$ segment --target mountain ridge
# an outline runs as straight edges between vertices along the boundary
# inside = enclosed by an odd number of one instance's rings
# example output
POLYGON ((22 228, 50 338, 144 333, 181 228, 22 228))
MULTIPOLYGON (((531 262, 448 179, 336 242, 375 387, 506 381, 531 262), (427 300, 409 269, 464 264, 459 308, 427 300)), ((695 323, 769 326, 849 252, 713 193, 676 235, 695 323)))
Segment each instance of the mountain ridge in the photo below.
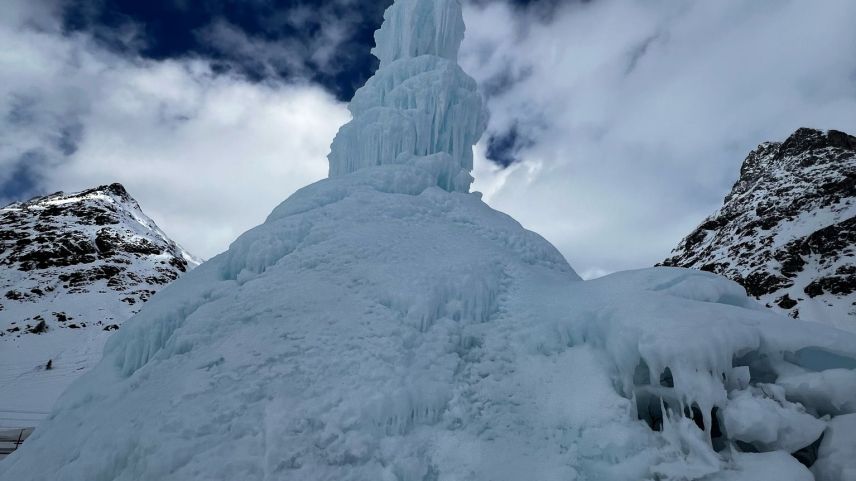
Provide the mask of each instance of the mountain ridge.
MULTIPOLYGON (((71 193, 60 192, 12 203, 0 209, 0 369, 0 418, 5 410, 44 413, 65 385, 97 361, 105 341, 156 292, 201 262, 174 242, 143 212, 138 203, 121 184, 114 183, 71 193)), ((23 424, 34 425, 38 420, 16 413, 8 416, 23 424)))
POLYGON ((856 329, 856 192, 856 137, 837 130, 824 131, 800 127, 783 142, 763 142, 747 156, 741 167, 739 178, 724 199, 723 205, 680 242, 662 265, 695 268, 723 275, 742 284, 748 293, 768 306, 795 318, 821 321, 846 329, 856 329))

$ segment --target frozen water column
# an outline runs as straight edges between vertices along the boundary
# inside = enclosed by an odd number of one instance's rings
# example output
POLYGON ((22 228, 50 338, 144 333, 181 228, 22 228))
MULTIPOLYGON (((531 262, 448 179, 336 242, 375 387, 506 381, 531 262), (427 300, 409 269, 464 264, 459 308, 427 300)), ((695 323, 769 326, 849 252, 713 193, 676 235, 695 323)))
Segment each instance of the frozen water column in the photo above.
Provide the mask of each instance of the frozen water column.
POLYGON ((476 82, 457 65, 458 52, 465 30, 459 0, 398 0, 384 13, 384 23, 375 34, 376 47, 371 51, 380 61, 379 70, 355 94, 349 106, 353 119, 339 130, 328 156, 330 177, 345 175, 366 167, 390 164, 411 164, 424 169, 436 179, 437 185, 449 191, 467 192, 472 181, 472 147, 484 132, 487 116, 476 82))

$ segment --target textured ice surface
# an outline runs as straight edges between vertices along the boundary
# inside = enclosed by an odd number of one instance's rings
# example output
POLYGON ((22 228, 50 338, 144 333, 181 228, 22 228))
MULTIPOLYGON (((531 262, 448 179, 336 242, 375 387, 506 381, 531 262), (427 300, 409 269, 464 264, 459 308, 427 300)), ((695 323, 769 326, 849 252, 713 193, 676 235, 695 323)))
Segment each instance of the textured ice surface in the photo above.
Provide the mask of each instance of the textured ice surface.
POLYGON ((705 479, 707 481, 814 481, 812 473, 792 457, 782 451, 765 453, 736 453, 734 457, 734 466, 705 479))
MULTIPOLYGON (((405 149, 395 157, 409 161, 363 165, 301 189, 272 212, 265 223, 243 234, 230 248, 159 293, 107 345, 102 362, 65 392, 53 413, 20 450, 0 464, 0 478, 22 480, 380 480, 384 481, 523 480, 810 480, 812 474, 796 457, 808 464, 819 458, 815 472, 845 472, 850 441, 835 426, 848 423, 836 381, 856 370, 856 335, 790 320, 756 306, 736 283, 709 273, 675 268, 658 268, 619 273, 584 283, 551 244, 483 203, 479 195, 444 188, 437 175, 452 157, 447 151, 419 157, 405 149), (813 405, 800 376, 824 394, 823 407, 813 405), (828 419, 831 426, 821 443, 816 440, 828 419), (748 414, 757 414, 770 424, 759 425, 748 414)), ((431 2, 399 1, 386 19, 412 18, 413 12, 431 2)), ((435 7, 458 8, 454 2, 436 2, 435 7)))
POLYGON ((464 36, 465 27, 461 13, 461 8, 458 0, 399 0, 385 12, 383 26, 375 33, 376 47, 371 51, 380 61, 381 68, 399 59, 430 55, 457 62, 459 48, 464 36))
POLYGON ((805 412, 801 405, 790 402, 786 399, 783 389, 779 385, 763 385, 744 390, 735 390, 731 395, 723 414, 724 426, 729 438, 750 444, 762 451, 777 451, 794 452, 811 444, 818 439, 826 427, 826 423, 805 412))
POLYGON ((472 147, 484 131, 487 115, 475 82, 457 65, 457 54, 465 30, 458 0, 405 0, 396 2, 385 12, 385 23, 376 34, 378 46, 372 51, 381 61, 379 70, 355 95, 349 106, 353 119, 341 128, 333 142, 329 156, 330 177, 340 176, 368 167, 391 164, 408 164, 420 167, 431 175, 434 184, 448 191, 467 192, 472 181, 472 147))
POLYGON ((844 416, 836 417, 830 422, 820 446, 820 455, 812 470, 817 481, 836 481, 856 479, 856 414, 849 414, 844 416))
POLYGON ((810 407, 817 415, 836 415, 852 413, 856 413, 856 370, 848 369, 829 369, 818 372, 791 372, 780 376, 777 382, 784 388, 787 397, 810 407))

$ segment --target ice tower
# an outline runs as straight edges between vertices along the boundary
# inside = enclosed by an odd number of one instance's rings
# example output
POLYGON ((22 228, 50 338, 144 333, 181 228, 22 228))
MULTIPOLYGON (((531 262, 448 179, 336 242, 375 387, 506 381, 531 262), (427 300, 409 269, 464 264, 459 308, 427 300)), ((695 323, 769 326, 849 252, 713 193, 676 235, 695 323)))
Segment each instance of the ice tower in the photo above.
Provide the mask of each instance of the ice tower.
POLYGON ((411 164, 428 171, 439 186, 448 191, 467 192, 472 181, 472 148, 484 131, 487 115, 475 81, 464 72, 457 63, 458 52, 465 30, 459 0, 402 0, 394 3, 385 13, 383 26, 375 34, 376 46, 372 52, 380 61, 380 68, 355 95, 349 106, 354 119, 342 127, 333 142, 329 156, 329 177, 340 176, 368 167, 392 164, 411 164))

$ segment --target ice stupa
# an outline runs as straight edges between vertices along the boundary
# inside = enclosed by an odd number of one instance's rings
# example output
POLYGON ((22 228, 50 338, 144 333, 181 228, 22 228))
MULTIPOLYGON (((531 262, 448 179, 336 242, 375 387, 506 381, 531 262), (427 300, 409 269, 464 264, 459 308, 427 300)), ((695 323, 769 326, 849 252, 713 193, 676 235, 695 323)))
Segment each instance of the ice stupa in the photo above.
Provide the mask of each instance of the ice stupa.
POLYGON ((353 99, 353 121, 341 129, 330 154, 330 178, 302 189, 276 208, 263 224, 245 233, 225 251, 159 293, 109 341, 100 364, 70 387, 32 437, 0 465, 1 480, 439 480, 811 480, 840 480, 852 475, 856 402, 856 336, 787 319, 757 307, 737 284, 709 273, 673 268, 646 269, 583 283, 554 247, 507 216, 488 208, 476 193, 467 193, 472 146, 486 119, 474 84, 454 63, 464 29, 457 0, 398 0, 387 12, 377 39, 381 69, 353 99))
POLYGON ((392 164, 408 164, 417 166, 431 175, 439 186, 449 191, 468 192, 472 181, 473 155, 472 148, 484 131, 487 116, 475 81, 464 72, 457 63, 458 51, 465 31, 460 6, 457 1, 420 1, 408 0, 395 3, 385 14, 385 21, 375 35, 377 46, 372 52, 380 61, 380 68, 355 95, 349 105, 353 120, 341 128, 332 145, 329 157, 330 177, 345 175, 367 167, 392 164))

